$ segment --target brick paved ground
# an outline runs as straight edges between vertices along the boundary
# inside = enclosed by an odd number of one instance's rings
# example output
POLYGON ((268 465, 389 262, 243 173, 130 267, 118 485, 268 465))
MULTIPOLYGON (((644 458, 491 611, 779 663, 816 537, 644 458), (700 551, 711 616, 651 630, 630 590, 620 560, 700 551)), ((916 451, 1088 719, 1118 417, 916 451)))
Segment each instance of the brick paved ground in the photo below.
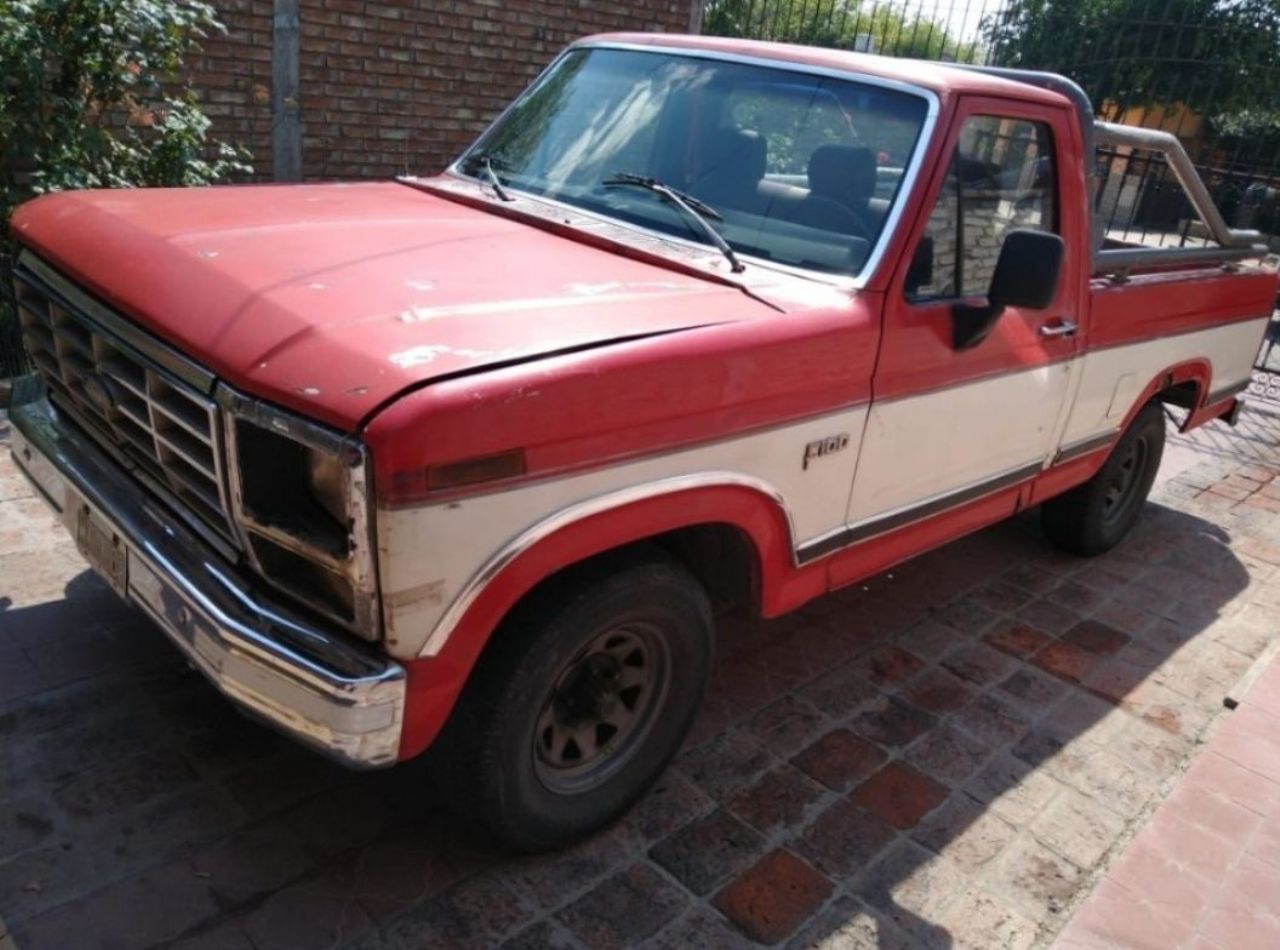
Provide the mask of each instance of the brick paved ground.
POLYGON ((1221 717, 1207 743, 1166 800, 1090 894, 1056 944, 1058 950, 1107 950, 1119 946, 1148 946, 1272 950, 1280 945, 1280 750, 1274 723, 1280 712, 1280 663, 1265 659, 1265 670, 1231 716, 1221 717))
POLYGON ((757 630, 726 630, 711 697, 685 752, 648 798, 619 825, 571 852, 517 859, 483 849, 440 807, 424 764, 361 776, 336 769, 242 719, 182 664, 157 632, 112 599, 3 457, 0 463, 0 912, 21 947, 422 947, 737 946, 750 940, 838 948, 920 946, 1022 947, 1048 943, 1191 760, 1229 690, 1273 638, 1280 591, 1280 417, 1275 406, 1248 412, 1240 431, 1171 442, 1162 485, 1135 535, 1106 557, 1084 562, 1051 551, 1030 515, 996 527, 757 630))

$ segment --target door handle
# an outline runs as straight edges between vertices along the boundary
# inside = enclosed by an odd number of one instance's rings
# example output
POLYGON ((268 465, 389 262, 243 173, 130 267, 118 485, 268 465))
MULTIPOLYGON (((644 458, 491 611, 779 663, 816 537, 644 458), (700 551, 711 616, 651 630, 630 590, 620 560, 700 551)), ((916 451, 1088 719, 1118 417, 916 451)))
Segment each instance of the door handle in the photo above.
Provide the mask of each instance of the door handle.
POLYGON ((1047 338, 1064 337, 1074 335, 1078 329, 1078 325, 1074 322, 1068 319, 1062 319, 1057 323, 1052 325, 1048 324, 1042 324, 1039 328, 1039 332, 1041 336, 1047 338))

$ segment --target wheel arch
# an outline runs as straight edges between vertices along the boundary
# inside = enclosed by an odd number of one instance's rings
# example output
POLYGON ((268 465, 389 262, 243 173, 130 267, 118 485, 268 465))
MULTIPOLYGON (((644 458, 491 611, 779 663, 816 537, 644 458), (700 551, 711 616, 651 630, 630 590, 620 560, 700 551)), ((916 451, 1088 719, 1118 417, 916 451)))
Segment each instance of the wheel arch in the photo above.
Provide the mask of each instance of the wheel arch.
POLYGON ((427 747, 442 726, 476 662, 504 619, 529 597, 591 561, 639 545, 654 545, 681 563, 706 586, 714 604, 722 608, 743 608, 771 615, 781 611, 784 605, 818 595, 825 586, 820 570, 796 568, 794 554, 796 541, 790 511, 781 493, 761 480, 729 473, 710 473, 694 477, 682 477, 601 496, 569 507, 545 519, 519 535, 476 572, 429 637, 419 658, 407 663, 409 699, 401 741, 400 759, 410 758, 427 747))

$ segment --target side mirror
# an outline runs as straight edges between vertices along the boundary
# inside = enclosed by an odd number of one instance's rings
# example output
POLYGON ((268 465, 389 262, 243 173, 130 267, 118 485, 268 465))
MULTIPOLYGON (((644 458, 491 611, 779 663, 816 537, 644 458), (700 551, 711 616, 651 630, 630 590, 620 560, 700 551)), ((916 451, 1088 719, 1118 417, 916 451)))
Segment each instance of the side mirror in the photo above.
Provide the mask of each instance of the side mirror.
POLYGON ((1014 229, 1007 234, 1002 245, 987 295, 988 303, 983 306, 957 304, 952 307, 953 327, 953 347, 958 350, 968 349, 981 343, 1005 309, 1011 306, 1042 310, 1050 305, 1055 294, 1065 249, 1064 243, 1059 235, 1027 229, 1014 229))

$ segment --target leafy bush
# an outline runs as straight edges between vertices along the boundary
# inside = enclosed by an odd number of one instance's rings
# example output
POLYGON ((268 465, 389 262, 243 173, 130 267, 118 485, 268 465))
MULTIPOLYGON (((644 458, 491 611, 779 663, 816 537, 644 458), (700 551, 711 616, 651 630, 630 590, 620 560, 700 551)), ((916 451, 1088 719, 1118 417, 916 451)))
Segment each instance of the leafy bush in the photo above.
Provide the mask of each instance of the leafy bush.
MULTIPOLYGON (((231 175, 251 171, 245 151, 208 138, 209 121, 197 103, 194 90, 179 74, 184 61, 203 37, 223 29, 211 5, 195 0, 0 0, 0 223, 7 222, 15 205, 38 193, 72 188, 207 184, 231 175)), ((3 366, 7 339, 4 313, 0 311, 0 378, 15 368, 3 366)), ((5 255, 6 241, 0 239, 0 259, 5 255)))

